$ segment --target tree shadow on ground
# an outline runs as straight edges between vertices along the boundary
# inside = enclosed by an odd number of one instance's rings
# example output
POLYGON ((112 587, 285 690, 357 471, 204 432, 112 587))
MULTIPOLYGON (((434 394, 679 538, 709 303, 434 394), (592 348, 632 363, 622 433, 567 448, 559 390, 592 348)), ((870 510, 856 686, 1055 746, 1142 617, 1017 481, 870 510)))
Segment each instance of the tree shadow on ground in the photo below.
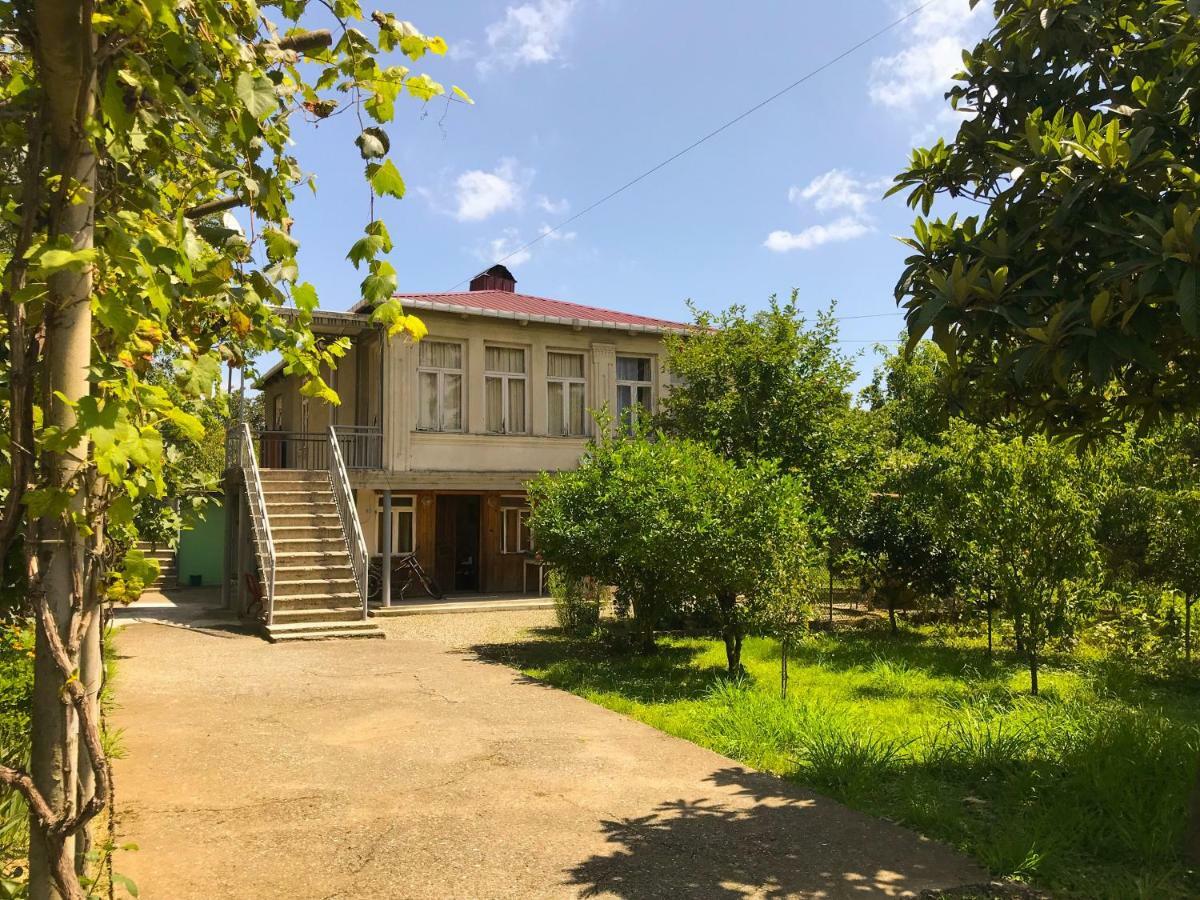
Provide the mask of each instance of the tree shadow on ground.
POLYGON ((706 650, 703 646, 663 644, 652 654, 640 654, 609 639, 571 639, 557 629, 534 629, 535 639, 472 646, 469 650, 477 659, 518 669, 537 671, 542 679, 560 688, 574 692, 611 692, 642 703, 660 703, 699 698, 724 677, 725 668, 717 666, 701 668, 695 664, 695 658, 706 650))
MULTIPOLYGON (((806 664, 817 664, 835 671, 869 667, 881 660, 901 661, 932 676, 959 677, 972 674, 1001 675, 1024 667, 1025 661, 1009 650, 998 648, 991 657, 983 646, 952 646, 941 643, 935 636, 904 629, 894 636, 882 627, 852 631, 837 631, 828 641, 803 643, 794 653, 794 660, 806 664)), ((1047 653, 1045 663, 1053 664, 1054 656, 1047 653)))
POLYGON ((713 799, 665 801, 645 816, 601 822, 601 827, 612 852, 595 854, 569 870, 567 880, 583 897, 610 896, 625 898, 670 897, 674 898, 811 897, 841 898, 900 895, 984 880, 982 871, 944 846, 924 840, 916 834, 857 812, 768 775, 729 765, 705 779, 713 786, 713 799))

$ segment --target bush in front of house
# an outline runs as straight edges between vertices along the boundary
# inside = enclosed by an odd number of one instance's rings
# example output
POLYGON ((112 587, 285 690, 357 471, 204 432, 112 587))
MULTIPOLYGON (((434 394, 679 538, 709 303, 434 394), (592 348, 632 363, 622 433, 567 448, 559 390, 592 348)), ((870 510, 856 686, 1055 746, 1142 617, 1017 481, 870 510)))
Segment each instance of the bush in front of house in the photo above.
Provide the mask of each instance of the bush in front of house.
POLYGON ((576 637, 585 637, 591 635, 599 625, 602 599, 602 591, 594 579, 575 576, 554 569, 548 576, 548 588, 554 600, 555 612, 558 624, 565 634, 576 637))

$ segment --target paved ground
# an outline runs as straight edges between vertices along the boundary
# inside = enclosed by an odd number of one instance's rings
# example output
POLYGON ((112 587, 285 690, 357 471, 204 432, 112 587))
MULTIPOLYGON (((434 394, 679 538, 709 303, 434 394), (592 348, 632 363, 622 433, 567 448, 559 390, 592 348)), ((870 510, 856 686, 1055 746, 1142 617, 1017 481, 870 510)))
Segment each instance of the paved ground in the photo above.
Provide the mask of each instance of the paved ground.
POLYGON ((120 854, 115 869, 134 878, 148 900, 207 898, 874 897, 982 881, 983 873, 959 855, 897 827, 873 819, 476 657, 467 649, 549 621, 545 611, 400 618, 385 622, 389 640, 272 646, 196 614, 203 627, 139 622, 120 633, 116 724, 124 730, 125 758, 116 763, 119 838, 139 843, 140 851, 120 854))

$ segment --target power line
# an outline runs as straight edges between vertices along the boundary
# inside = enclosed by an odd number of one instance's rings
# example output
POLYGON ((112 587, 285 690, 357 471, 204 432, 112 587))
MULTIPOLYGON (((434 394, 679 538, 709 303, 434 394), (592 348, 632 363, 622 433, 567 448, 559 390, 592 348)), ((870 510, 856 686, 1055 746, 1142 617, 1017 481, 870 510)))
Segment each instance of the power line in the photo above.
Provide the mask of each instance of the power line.
MULTIPOLYGON (((526 250, 602 205, 711 139, 816 76, 916 15, 939 0, 926 0, 919 5, 805 74, 795 81, 736 116, 581 210, 567 219, 539 233, 536 237, 495 261, 493 265, 501 263, 526 250)), ((471 279, 467 278, 448 288, 447 292, 454 290, 471 279)))

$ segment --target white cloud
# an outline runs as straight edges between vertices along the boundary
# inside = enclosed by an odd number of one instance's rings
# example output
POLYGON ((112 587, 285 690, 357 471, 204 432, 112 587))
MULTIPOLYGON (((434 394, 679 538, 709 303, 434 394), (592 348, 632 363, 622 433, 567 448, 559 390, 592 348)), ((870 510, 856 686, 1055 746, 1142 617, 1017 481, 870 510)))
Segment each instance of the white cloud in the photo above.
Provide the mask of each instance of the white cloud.
POLYGON ((771 231, 763 245, 772 251, 781 253, 796 250, 808 250, 829 243, 847 241, 861 236, 872 230, 872 226, 853 216, 844 216, 830 223, 811 226, 795 233, 784 230, 771 231))
POLYGON ((505 158, 500 161, 495 169, 488 171, 477 169, 464 172, 455 180, 453 216, 460 221, 481 221, 499 212, 516 207, 521 203, 525 185, 532 176, 532 172, 520 170, 515 159, 505 158))
POLYGON ((788 200, 798 204, 803 200, 810 200, 817 211, 827 211, 847 209, 858 215, 863 214, 868 204, 878 200, 888 184, 886 180, 866 180, 840 169, 833 169, 816 177, 804 188, 793 186, 789 189, 788 200))
POLYGON ((490 52, 476 64, 482 74, 498 66, 511 69, 521 66, 548 63, 560 58, 563 42, 568 32, 571 18, 576 8, 576 0, 537 0, 522 5, 507 7, 504 18, 488 26, 484 34, 490 52))
POLYGON ((764 241, 764 246, 773 251, 782 253, 794 250, 808 250, 829 243, 851 240, 862 236, 874 230, 873 218, 869 212, 869 205, 878 200, 888 184, 886 180, 864 178, 842 169, 833 169, 814 178, 805 187, 791 186, 788 191, 788 201, 801 206, 809 205, 818 212, 841 212, 839 217, 827 223, 813 225, 796 232, 785 230, 773 230, 764 241))
POLYGON ((553 230, 551 226, 547 224, 543 224, 539 230, 539 235, 546 241, 573 241, 577 235, 575 231, 567 231, 553 230))
POLYGON ((565 198, 555 201, 544 195, 539 195, 536 201, 538 208, 551 215, 558 216, 565 215, 569 209, 569 203, 565 198))
POLYGON ((971 9, 968 0, 946 0, 925 6, 910 20, 904 32, 904 44, 895 54, 876 58, 872 63, 868 88, 871 99, 881 105, 903 110, 910 110, 919 103, 931 101, 943 103, 943 95, 953 84, 952 76, 962 69, 962 48, 973 46, 986 32, 991 24, 991 3, 980 3, 971 9))
POLYGON ((478 251, 476 255, 486 263, 502 262, 509 266, 518 266, 530 260, 532 255, 530 248, 516 249, 521 246, 519 239, 519 234, 515 228, 506 228, 500 236, 488 242, 485 248, 478 251))

